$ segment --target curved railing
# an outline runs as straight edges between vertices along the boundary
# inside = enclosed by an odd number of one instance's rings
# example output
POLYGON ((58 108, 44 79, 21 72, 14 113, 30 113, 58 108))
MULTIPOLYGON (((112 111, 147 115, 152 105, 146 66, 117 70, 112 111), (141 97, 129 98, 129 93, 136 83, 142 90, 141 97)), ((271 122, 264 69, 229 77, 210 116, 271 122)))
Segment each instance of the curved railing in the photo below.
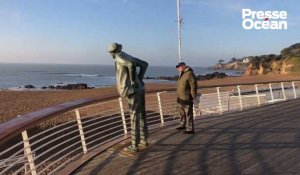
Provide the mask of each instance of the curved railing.
MULTIPOLYGON (((126 100, 118 98, 118 94, 106 94, 97 98, 83 99, 51 107, 21 116, 0 124, 0 174, 56 174, 58 173, 65 174, 72 171, 79 165, 90 158, 98 152, 105 150, 108 147, 129 137, 130 129, 130 122, 128 109, 126 100)), ((221 114, 225 112, 244 109, 287 100, 296 99, 300 94, 298 87, 300 85, 298 81, 290 82, 277 82, 256 84, 230 85, 219 87, 201 87, 200 91, 202 95, 200 99, 199 105, 194 105, 194 116, 208 116, 212 114, 221 114)), ((150 127, 159 127, 167 124, 171 124, 175 123, 178 116, 176 109, 176 93, 174 88, 160 89, 152 91, 147 91, 146 98, 146 102, 147 120, 150 127)))

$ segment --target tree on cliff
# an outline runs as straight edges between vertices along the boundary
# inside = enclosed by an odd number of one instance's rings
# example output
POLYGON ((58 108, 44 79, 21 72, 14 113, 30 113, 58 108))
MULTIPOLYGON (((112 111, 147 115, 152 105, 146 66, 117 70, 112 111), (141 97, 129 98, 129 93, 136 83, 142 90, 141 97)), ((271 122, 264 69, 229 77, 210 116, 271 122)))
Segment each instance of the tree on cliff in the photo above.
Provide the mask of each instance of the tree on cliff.
POLYGON ((297 44, 292 45, 287 48, 285 48, 282 50, 281 51, 281 55, 286 56, 294 56, 299 57, 300 55, 300 43, 295 43, 297 44))
POLYGON ((226 61, 223 59, 219 59, 218 62, 220 64, 222 64, 226 61))
POLYGON ((231 58, 231 61, 230 59, 229 63, 233 63, 237 61, 237 59, 235 58, 231 58))

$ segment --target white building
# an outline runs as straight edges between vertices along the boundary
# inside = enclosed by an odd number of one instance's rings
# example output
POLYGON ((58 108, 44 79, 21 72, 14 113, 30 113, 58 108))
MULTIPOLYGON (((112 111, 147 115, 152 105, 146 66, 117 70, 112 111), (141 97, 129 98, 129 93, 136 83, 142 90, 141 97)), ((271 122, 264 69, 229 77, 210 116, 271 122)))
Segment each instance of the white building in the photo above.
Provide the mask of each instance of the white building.
POLYGON ((242 59, 242 63, 247 64, 252 60, 252 57, 245 57, 242 59))

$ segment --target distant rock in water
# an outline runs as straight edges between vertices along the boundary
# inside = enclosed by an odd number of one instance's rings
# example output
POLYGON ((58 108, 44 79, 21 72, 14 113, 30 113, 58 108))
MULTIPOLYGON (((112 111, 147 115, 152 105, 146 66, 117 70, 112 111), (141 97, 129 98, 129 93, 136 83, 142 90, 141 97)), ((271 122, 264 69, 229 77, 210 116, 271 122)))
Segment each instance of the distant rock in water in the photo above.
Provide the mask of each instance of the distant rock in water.
POLYGON ((24 88, 29 89, 35 89, 35 86, 31 85, 25 85, 24 88))
POLYGON ((152 77, 146 76, 148 77, 144 77, 144 79, 157 79, 159 78, 152 77))
MULTIPOLYGON (((214 72, 214 73, 203 75, 197 75, 196 77, 198 81, 205 80, 215 79, 219 79, 219 78, 221 79, 226 77, 229 76, 224 73, 214 72)), ((179 76, 177 75, 173 76, 168 76, 152 77, 147 77, 144 79, 151 79, 162 80, 177 81, 177 80, 179 76)))
POLYGON ((90 87, 86 84, 82 83, 78 84, 72 84, 62 85, 52 86, 52 85, 47 87, 45 86, 42 87, 42 89, 53 89, 62 90, 60 89, 68 90, 72 90, 87 89, 92 89, 95 87, 90 87))
POLYGON ((143 79, 154 80, 163 80, 176 81, 178 79, 178 75, 174 75, 176 76, 166 76, 152 77, 146 77, 143 79))
POLYGON ((57 87, 52 86, 47 87, 50 89, 55 89, 57 87))
POLYGON ((87 84, 83 84, 83 83, 81 84, 74 84, 60 85, 56 86, 56 89, 64 89, 71 90, 86 89, 91 89, 87 84))
POLYGON ((173 76, 162 76, 158 77, 158 79, 163 80, 177 81, 177 80, 179 76, 177 75, 173 76))
POLYGON ((198 75, 197 78, 197 80, 202 81, 200 80, 205 80, 218 79, 222 79, 228 76, 228 75, 225 74, 227 73, 223 73, 215 72, 211 74, 202 75, 198 75))

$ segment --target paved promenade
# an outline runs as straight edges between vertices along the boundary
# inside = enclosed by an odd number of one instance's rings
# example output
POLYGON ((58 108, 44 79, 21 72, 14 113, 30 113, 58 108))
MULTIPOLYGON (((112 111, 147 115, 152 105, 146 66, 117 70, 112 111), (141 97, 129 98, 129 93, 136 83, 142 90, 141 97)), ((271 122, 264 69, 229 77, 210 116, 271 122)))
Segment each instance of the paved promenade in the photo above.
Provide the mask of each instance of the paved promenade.
POLYGON ((170 126, 157 130, 152 131, 150 137, 150 146, 146 149, 133 156, 122 153, 121 149, 124 145, 120 144, 104 152, 88 162, 76 172, 73 174, 80 175, 104 174, 111 175, 128 174, 126 175, 139 174, 217 174, 223 175, 230 174, 300 174, 300 99, 281 103, 229 113, 218 116, 213 116, 204 118, 200 118, 195 122, 196 130, 196 134, 192 135, 185 135, 174 129, 176 126, 170 126))

